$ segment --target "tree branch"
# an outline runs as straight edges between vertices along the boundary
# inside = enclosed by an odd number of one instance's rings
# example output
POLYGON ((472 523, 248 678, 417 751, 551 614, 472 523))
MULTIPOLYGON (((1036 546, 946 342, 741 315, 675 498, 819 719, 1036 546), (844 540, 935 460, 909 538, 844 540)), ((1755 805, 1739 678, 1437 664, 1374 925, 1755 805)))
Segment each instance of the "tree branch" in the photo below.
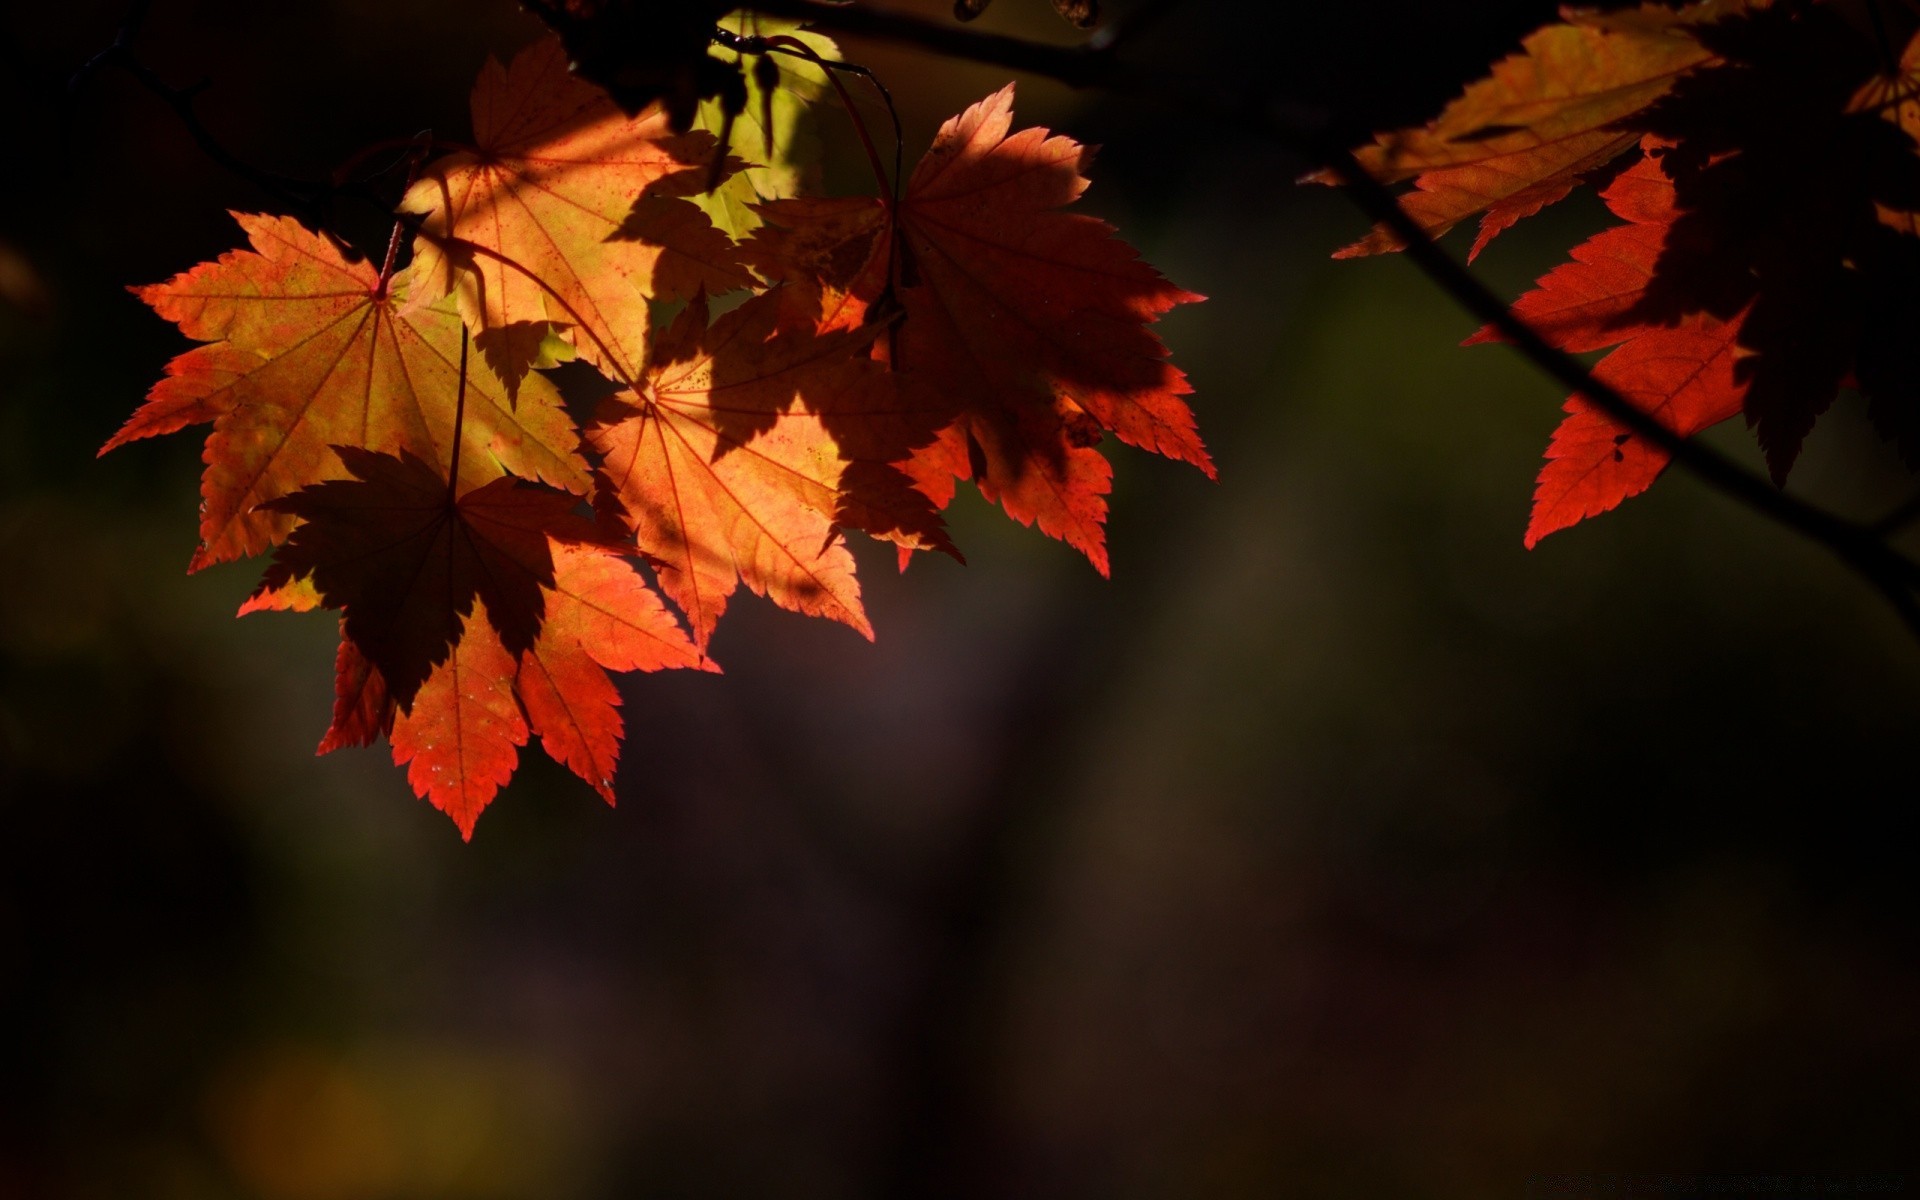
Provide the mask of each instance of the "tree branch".
MULTIPOLYGON (((1404 241, 1406 257, 1459 306, 1497 330, 1517 351, 1566 388, 1665 453, 1681 469, 1745 507, 1825 547, 1885 598, 1916 639, 1920 639, 1920 564, 1889 545, 1880 527, 1851 521, 1788 494, 1699 441, 1681 437, 1593 375, 1581 361, 1552 345, 1446 251, 1402 208, 1393 191, 1366 172, 1345 145, 1328 135, 1323 117, 1254 92, 1234 92, 1188 83, 1126 64, 1114 52, 1126 38, 1095 39, 1085 46, 1055 46, 933 22, 916 17, 821 0, 742 0, 745 6, 770 15, 803 20, 830 32, 891 42, 947 56, 1039 75, 1075 88, 1093 88, 1176 107, 1255 133, 1337 174, 1356 207, 1404 241)), ((1145 0, 1142 19, 1157 18, 1172 6, 1159 0, 1145 0)))

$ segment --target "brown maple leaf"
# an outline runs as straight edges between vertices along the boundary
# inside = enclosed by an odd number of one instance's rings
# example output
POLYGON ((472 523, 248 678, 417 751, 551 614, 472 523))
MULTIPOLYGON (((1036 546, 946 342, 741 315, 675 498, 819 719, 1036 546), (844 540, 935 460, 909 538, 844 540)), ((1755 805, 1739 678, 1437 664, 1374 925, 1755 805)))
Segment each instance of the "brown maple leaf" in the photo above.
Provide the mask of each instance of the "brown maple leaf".
POLYGON ((768 223, 748 240, 748 257, 766 277, 787 282, 782 297, 791 323, 831 330, 899 317, 874 344, 912 396, 902 407, 918 408, 929 396, 942 434, 902 464, 918 486, 944 509, 958 479, 970 479, 1011 515, 1075 546, 1107 573, 1103 525, 1112 469, 1095 448, 1104 434, 1214 472, 1184 398, 1191 388, 1148 326, 1167 310, 1202 298, 1172 286, 1097 218, 1058 211, 1085 191, 1089 148, 1036 127, 1010 134, 1014 89, 1010 85, 945 123, 913 172, 898 206, 873 198, 780 200, 760 207, 768 223))
MULTIPOLYGON (((348 262, 331 243, 288 218, 234 214, 253 244, 135 293, 189 336, 209 343, 175 358, 145 404, 100 451, 204 422, 215 423, 206 444, 200 545, 192 569, 261 552, 286 537, 294 518, 267 503, 342 471, 329 446, 343 444, 418 456, 444 473, 452 458, 463 327, 450 305, 407 305, 405 276, 389 285, 369 262, 348 262)), ((468 479, 478 484, 513 473, 584 492, 589 482, 575 429, 554 389, 541 378, 530 381, 516 408, 490 372, 469 371, 459 453, 468 479)))
MULTIPOLYGON (((1566 197, 1581 180, 1635 145, 1639 135, 1619 124, 1656 101, 1687 73, 1715 61, 1715 53, 1695 39, 1695 31, 1765 0, 1699 0, 1676 10, 1653 4, 1607 14, 1563 7, 1562 23, 1545 26, 1523 39, 1521 52, 1494 64, 1490 77, 1474 83, 1427 126, 1383 134, 1355 153, 1362 167, 1382 183, 1414 182, 1414 190, 1401 197, 1402 207, 1433 238, 1469 217, 1484 213, 1469 259, 1477 255, 1500 231, 1566 197)), ((1344 258, 1398 250, 1404 244, 1389 229, 1381 226, 1335 254, 1344 258)), ((1340 184, 1337 173, 1322 171, 1308 177, 1315 182, 1340 184)))
POLYGON ((446 479, 411 454, 398 458, 344 445, 334 449, 354 478, 317 484, 272 502, 271 508, 303 519, 277 552, 257 591, 273 592, 298 579, 310 579, 325 607, 345 609, 345 634, 379 671, 391 695, 404 711, 436 665, 444 661, 476 599, 486 601, 502 644, 515 656, 533 647, 545 612, 540 589, 554 582, 548 537, 594 538, 592 526, 573 513, 581 498, 511 477, 500 478, 453 498, 446 479))

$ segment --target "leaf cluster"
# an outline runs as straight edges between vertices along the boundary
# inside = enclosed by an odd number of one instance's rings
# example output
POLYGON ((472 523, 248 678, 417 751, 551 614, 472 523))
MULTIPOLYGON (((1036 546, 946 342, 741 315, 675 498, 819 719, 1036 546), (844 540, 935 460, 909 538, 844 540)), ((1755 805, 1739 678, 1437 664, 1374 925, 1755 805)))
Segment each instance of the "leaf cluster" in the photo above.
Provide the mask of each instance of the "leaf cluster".
MULTIPOLYGON (((1557 348, 1576 353, 1611 348, 1594 376, 1681 438, 1741 414, 1755 431, 1775 484, 1783 484, 1813 424, 1846 386, 1860 390, 1875 424, 1911 465, 1920 465, 1920 359, 1912 350, 1913 280, 1920 265, 1920 157, 1914 138, 1920 131, 1920 38, 1894 56, 1889 13, 1860 11, 1820 0, 1698 0, 1675 9, 1652 4, 1607 14, 1575 13, 1537 32, 1426 127, 1381 136, 1358 157, 1380 182, 1413 181, 1404 208, 1433 236, 1478 215, 1477 253, 1500 232, 1584 185, 1596 186, 1613 214, 1627 222, 1594 236, 1517 302, 1513 311, 1557 348)), ((1581 395, 1574 396, 1548 450, 1526 538, 1528 544, 1646 490, 1671 456, 1581 395)), ((1380 227, 1341 256, 1397 249, 1400 239, 1380 227)), ((1487 328, 1470 341, 1498 340, 1487 328)))
POLYGON ((811 194, 801 118, 825 90, 833 44, 790 24, 682 5, 673 12, 704 61, 709 37, 745 53, 795 47, 775 70, 753 69, 752 104, 629 67, 611 87, 565 31, 661 17, 655 4, 556 6, 561 32, 482 70, 472 93, 473 141, 419 146, 386 255, 378 265, 289 217, 235 214, 250 244, 136 293, 194 341, 106 448, 208 422, 200 540, 191 568, 272 552, 272 564, 243 610, 340 610, 334 717, 321 751, 387 739, 417 792, 448 813, 467 837, 532 737, 610 801, 623 728, 609 671, 716 668, 707 650, 737 587, 872 636, 847 539, 855 531, 895 545, 902 569, 916 550, 959 555, 940 514, 966 480, 1018 520, 1068 541, 1106 572, 1103 526, 1110 469, 1096 447, 1106 434, 1212 471, 1184 399, 1189 387, 1148 325, 1172 306, 1200 299, 1167 283, 1097 220, 1064 211, 1086 188, 1087 149, 1041 129, 1013 130, 1011 86, 948 121, 909 178, 862 197, 811 194), (568 360, 587 364, 611 385, 588 422, 577 427, 545 372, 568 360))

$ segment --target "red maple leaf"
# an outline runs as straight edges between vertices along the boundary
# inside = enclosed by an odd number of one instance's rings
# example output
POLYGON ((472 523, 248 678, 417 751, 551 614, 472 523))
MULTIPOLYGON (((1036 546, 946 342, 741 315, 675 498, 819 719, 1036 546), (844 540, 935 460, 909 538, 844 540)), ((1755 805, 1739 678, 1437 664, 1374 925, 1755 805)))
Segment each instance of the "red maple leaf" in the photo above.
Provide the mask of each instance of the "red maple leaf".
POLYGON ((923 389, 942 434, 904 460, 904 470, 943 508, 959 479, 970 479, 1013 517, 1069 542, 1107 573, 1103 528, 1112 469, 1095 448, 1104 433, 1214 473, 1183 397, 1191 390, 1148 325, 1173 306, 1203 298, 1172 286, 1096 218, 1058 211, 1085 191, 1090 149, 1036 127, 1010 134, 1014 88, 1010 85, 943 124, 896 206, 875 198, 781 200, 759 207, 767 222, 747 243, 748 258, 766 277, 788 283, 782 299, 793 321, 826 330, 853 328, 874 317, 900 316, 875 346, 911 389, 923 389))
MULTIPOLYGON (((1605 190, 1608 206, 1629 223, 1593 237, 1515 305, 1515 313, 1571 353, 1620 346, 1595 367, 1595 376, 1684 438, 1740 412, 1754 429, 1776 482, 1783 482, 1816 419, 1849 382, 1865 393, 1874 422, 1912 460, 1920 460, 1920 407, 1912 403, 1920 372, 1909 329, 1920 309, 1910 286, 1920 261, 1911 213, 1920 209, 1920 170, 1908 108, 1911 80, 1886 77, 1874 46, 1831 9, 1780 3, 1693 30, 1714 60, 1676 82, 1626 124, 1647 131, 1644 158, 1605 190)), ((1647 489, 1669 456, 1576 397, 1548 451, 1526 537, 1528 544, 1647 489)))
POLYGON ((1920 155, 1896 108, 1864 104, 1887 65, 1876 42, 1830 6, 1782 3, 1697 31, 1721 62, 1690 75, 1630 124, 1670 143, 1660 158, 1680 212, 1671 225, 1653 278, 1632 316, 1667 326, 1699 312, 1739 323, 1739 378, 1747 387, 1744 409, 1776 483, 1783 483, 1813 425, 1850 379, 1866 394, 1874 420, 1914 462, 1920 462, 1920 365, 1912 351, 1913 280, 1920 271, 1920 240, 1898 216, 1920 210, 1920 155))
MULTIPOLYGON (((1706 313, 1690 315, 1672 327, 1634 319, 1676 217, 1673 186, 1656 158, 1648 156, 1620 175, 1602 194, 1610 209, 1630 223, 1602 232, 1572 251, 1573 261, 1554 269, 1514 305, 1514 312, 1559 348, 1575 353, 1620 346, 1596 365, 1593 374, 1678 435, 1687 437, 1741 412, 1746 386, 1735 377, 1737 319, 1726 322, 1706 313)), ((1566 416, 1554 434, 1538 481, 1525 541, 1530 548, 1546 535, 1608 510, 1648 488, 1668 464, 1669 455, 1577 395, 1566 402, 1566 416)), ((1468 344, 1498 339, 1489 327, 1468 339, 1468 344)))
POLYGON ((608 669, 711 668, 658 599, 585 518, 575 514, 578 496, 505 477, 451 498, 448 482, 421 462, 341 446, 337 451, 354 478, 320 483, 273 503, 301 520, 244 610, 322 606, 344 609, 334 719, 320 750, 367 744, 386 732, 416 791, 452 816, 468 837, 479 813, 511 774, 529 730, 539 733, 548 752, 608 798, 622 729, 608 669))

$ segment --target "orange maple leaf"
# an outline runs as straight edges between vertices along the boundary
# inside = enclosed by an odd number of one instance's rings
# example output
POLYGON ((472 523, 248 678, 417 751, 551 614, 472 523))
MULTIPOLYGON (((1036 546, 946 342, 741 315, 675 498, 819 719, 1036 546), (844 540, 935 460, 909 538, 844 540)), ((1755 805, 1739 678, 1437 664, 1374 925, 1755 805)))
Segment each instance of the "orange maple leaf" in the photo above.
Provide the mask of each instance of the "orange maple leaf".
MULTIPOLYGON (((134 292, 189 336, 208 343, 174 359, 146 402, 100 451, 211 420, 215 426, 206 443, 201 540, 192 569, 261 552, 286 538, 295 518, 267 503, 342 472, 329 447, 337 443, 418 456, 444 471, 452 460, 462 327, 450 305, 407 306, 405 277, 388 284, 370 262, 348 262, 332 243, 287 218, 235 214, 253 245, 134 292)), ((516 408, 488 371, 469 371, 460 453, 468 480, 480 484, 510 472, 583 492, 590 483, 575 429, 549 383, 530 380, 516 408)))
POLYGON ((765 276, 789 283, 784 301, 792 320, 813 322, 823 330, 855 327, 872 316, 902 315, 876 345, 905 382, 933 397, 942 433, 903 463, 918 486, 944 509, 958 479, 970 479, 1013 517, 1080 548, 1103 574, 1108 570, 1103 527, 1112 469, 1094 448, 1105 433, 1215 474, 1183 397, 1192 390, 1148 325, 1168 309, 1203 298, 1172 286, 1097 218, 1058 211, 1085 191, 1090 149, 1035 127, 1010 134, 1014 88, 1010 85, 946 122, 913 173, 897 206, 874 198, 780 200, 759 207, 768 223, 748 241, 748 257, 765 276))
POLYGON ((689 618, 697 643, 704 647, 737 582, 793 611, 842 621, 871 639, 849 550, 838 534, 845 527, 863 528, 911 548, 952 550, 936 511, 890 463, 932 435, 930 422, 916 431, 912 415, 891 406, 897 395, 878 366, 859 356, 872 332, 791 330, 776 334, 780 298, 762 294, 709 325, 705 299, 695 298, 661 338, 639 389, 610 396, 586 436, 605 461, 600 471, 602 507, 635 531, 640 548, 660 561, 659 582, 689 618))
POLYGON ((730 239, 684 196, 704 188, 715 143, 708 133, 673 134, 658 107, 630 119, 599 89, 572 75, 559 40, 549 37, 525 49, 505 68, 490 59, 472 91, 475 148, 438 160, 410 188, 400 208, 424 216, 415 249, 417 271, 436 282, 439 294, 456 291, 479 348, 499 374, 516 385, 532 365, 553 365, 540 355, 543 338, 556 327, 580 355, 618 380, 633 380, 646 359, 650 297, 669 299, 748 286, 753 282, 730 239), (500 257, 474 253, 462 242, 484 247, 500 257))
MULTIPOLYGON (((1385 134, 1355 153, 1363 169, 1385 184, 1413 179, 1415 190, 1400 198, 1403 208, 1434 238, 1470 216, 1485 214, 1468 258, 1476 256, 1500 231, 1566 197, 1578 182, 1636 144, 1639 135, 1618 125, 1662 97, 1682 75, 1717 60, 1689 31, 1762 4, 1766 0, 1698 0, 1677 10, 1654 4, 1608 14, 1562 8, 1563 23, 1545 26, 1523 39, 1521 52, 1494 64, 1490 76, 1471 85, 1429 125, 1385 134)), ((1343 258, 1399 250, 1403 241, 1382 225, 1334 255, 1343 258)), ((1338 174, 1322 171, 1308 177, 1315 182, 1339 184, 1338 174)))
POLYGON ((415 791, 446 813, 456 824, 464 840, 470 840, 479 815, 510 778, 517 764, 517 749, 528 740, 529 727, 513 690, 515 658, 505 647, 483 603, 478 601, 465 619, 454 650, 426 682, 412 711, 395 716, 389 735, 395 764, 408 766, 408 778, 415 791))
POLYGON ((323 606, 344 609, 334 719, 319 751, 368 744, 385 732, 417 792, 453 817, 468 837, 479 813, 510 776, 530 730, 539 733, 548 752, 610 801, 622 727, 608 670, 715 669, 690 643, 662 602, 574 508, 580 498, 511 478, 497 479, 450 500, 448 483, 421 461, 342 447, 337 450, 354 479, 323 482, 274 503, 302 519, 244 610, 323 606))
POLYGON ((614 800, 612 784, 624 727, 618 708, 621 700, 606 672, 685 668, 717 673, 719 668, 691 645, 680 625, 621 552, 598 543, 551 540, 555 581, 545 589, 546 619, 532 648, 521 655, 513 681, 527 718, 550 757, 576 773, 611 804, 614 800))

